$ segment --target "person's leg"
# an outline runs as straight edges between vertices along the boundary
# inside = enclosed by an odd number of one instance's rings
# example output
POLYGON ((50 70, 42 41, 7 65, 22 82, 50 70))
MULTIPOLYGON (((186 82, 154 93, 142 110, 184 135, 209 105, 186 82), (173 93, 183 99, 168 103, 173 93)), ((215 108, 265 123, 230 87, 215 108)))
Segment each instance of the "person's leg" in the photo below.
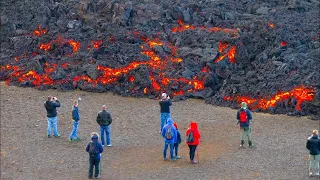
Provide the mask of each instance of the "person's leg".
POLYGON ((47 136, 49 137, 51 134, 52 120, 52 118, 47 117, 48 124, 47 131, 47 136))
POLYGON ((53 122, 54 136, 57 136, 55 137, 59 136, 58 129, 58 121, 57 116, 53 118, 53 122))
POLYGON ((95 162, 95 175, 93 176, 98 177, 99 175, 99 169, 100 171, 99 167, 100 163, 100 159, 96 159, 95 162))
POLYGON ((175 159, 174 153, 173 148, 174 150, 174 143, 170 143, 170 159, 173 160, 175 159))
POLYGON ((92 178, 93 177, 93 173, 94 159, 90 157, 89 160, 89 175, 88 173, 89 178, 92 178))
POLYGON ((174 149, 175 155, 177 158, 178 154, 178 143, 174 143, 174 149))
POLYGON ((78 122, 74 122, 74 132, 73 137, 76 139, 78 139, 78 134, 77 136, 78 128, 79 123, 78 122))
POLYGON ((107 145, 111 145, 110 135, 111 136, 110 126, 106 126, 106 131, 107 141, 107 145))
POLYGON ((252 142, 251 131, 251 127, 248 127, 248 130, 246 132, 248 139, 249 148, 250 147, 252 147, 252 142))
POLYGON ((190 161, 192 161, 191 156, 192 145, 188 145, 189 149, 189 155, 190 161))
POLYGON ((245 132, 243 127, 240 127, 241 139, 241 146, 245 145, 244 144, 244 140, 245 132))
POLYGON ((104 126, 100 126, 100 130, 101 142, 103 146, 105 145, 104 132, 104 126))
POLYGON ((197 146, 196 145, 192 145, 191 148, 191 160, 194 161, 195 151, 197 146))
POLYGON ((316 155, 315 158, 315 164, 316 162, 315 167, 317 175, 320 175, 320 163, 319 165, 320 161, 320 155, 316 155))
POLYGON ((314 168, 315 156, 313 155, 309 155, 310 164, 309 165, 309 175, 312 175, 312 171, 314 168))
POLYGON ((164 160, 166 160, 166 154, 168 146, 168 143, 164 142, 164 146, 163 155, 164 160))
POLYGON ((71 123, 73 124, 73 128, 69 136, 69 140, 72 140, 74 136, 75 132, 75 122, 71 123))
POLYGON ((167 124, 167 119, 170 118, 170 113, 165 113, 165 119, 164 117, 165 121, 164 123, 167 124))
POLYGON ((160 113, 160 133, 162 131, 163 127, 165 124, 165 113, 160 113))

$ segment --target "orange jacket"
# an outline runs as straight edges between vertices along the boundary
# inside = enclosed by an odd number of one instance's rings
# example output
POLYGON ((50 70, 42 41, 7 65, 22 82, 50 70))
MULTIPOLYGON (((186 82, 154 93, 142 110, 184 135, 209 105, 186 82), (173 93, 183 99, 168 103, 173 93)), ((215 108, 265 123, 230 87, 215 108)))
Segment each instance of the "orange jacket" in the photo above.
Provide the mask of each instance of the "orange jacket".
POLYGON ((199 140, 201 136, 199 130, 198 131, 198 126, 196 122, 192 122, 191 121, 190 126, 187 130, 186 132, 186 136, 188 136, 191 131, 193 132, 194 140, 192 143, 185 142, 189 145, 197 145, 199 144, 199 140))

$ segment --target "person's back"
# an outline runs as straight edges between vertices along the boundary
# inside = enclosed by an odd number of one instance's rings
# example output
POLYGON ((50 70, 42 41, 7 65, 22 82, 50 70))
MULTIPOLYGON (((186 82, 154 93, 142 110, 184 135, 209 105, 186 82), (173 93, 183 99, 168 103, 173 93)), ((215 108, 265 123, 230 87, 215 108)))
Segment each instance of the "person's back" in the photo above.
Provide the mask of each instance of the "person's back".
POLYGON ((105 110, 103 110, 99 112, 97 117, 97 121, 100 126, 107 126, 111 124, 112 122, 111 114, 107 111, 105 110))
POLYGON ((167 122, 167 119, 170 118, 170 106, 173 104, 170 102, 170 98, 166 93, 162 93, 161 98, 160 102, 159 100, 160 110, 160 130, 159 132, 160 134, 164 126, 167 122))
POLYGON ((174 142, 178 141, 177 140, 177 133, 176 129, 173 124, 173 120, 170 118, 168 118, 168 123, 163 127, 162 132, 161 134, 164 139, 164 143, 163 156, 165 161, 166 159, 166 152, 169 145, 170 147, 170 157, 172 161, 176 160, 174 156, 173 150, 174 148, 174 142))
POLYGON ((161 100, 163 101, 159 101, 160 107, 160 112, 163 113, 170 113, 170 106, 172 105, 171 101, 167 100, 161 100))
POLYGON ((86 149, 86 150, 89 154, 89 178, 91 179, 93 176, 93 168, 95 168, 95 172, 94 175, 97 179, 99 176, 99 169, 101 153, 103 152, 103 148, 102 144, 98 141, 99 137, 99 136, 97 133, 93 132, 91 137, 91 141, 87 144, 86 149))
POLYGON ((190 162, 193 164, 199 163, 198 162, 194 160, 195 153, 198 145, 199 145, 199 140, 201 137, 200 133, 198 129, 198 126, 196 122, 190 122, 190 126, 186 131, 186 136, 188 137, 186 141, 186 145, 187 144, 189 148, 189 152, 190 162))
POLYGON ((56 108, 59 107, 60 107, 60 102, 58 100, 52 101, 50 100, 49 102, 49 100, 45 102, 44 105, 46 109, 47 113, 47 117, 55 117, 57 116, 57 112, 56 108))
POLYGON ((241 147, 243 147, 245 140, 245 136, 247 136, 248 140, 248 144, 251 149, 253 147, 252 143, 251 130, 250 123, 252 120, 252 114, 250 110, 248 109, 247 108, 247 104, 244 102, 241 103, 241 107, 238 111, 236 116, 237 122, 238 120, 237 124, 240 124, 241 138, 240 148, 241 147))
POLYGON ((320 169, 319 165, 320 161, 320 140, 318 135, 318 131, 313 129, 312 134, 308 139, 306 145, 306 147, 309 151, 309 162, 310 160, 309 169, 309 176, 311 176, 313 175, 312 171, 315 170, 317 176, 318 175, 319 177, 320 169))

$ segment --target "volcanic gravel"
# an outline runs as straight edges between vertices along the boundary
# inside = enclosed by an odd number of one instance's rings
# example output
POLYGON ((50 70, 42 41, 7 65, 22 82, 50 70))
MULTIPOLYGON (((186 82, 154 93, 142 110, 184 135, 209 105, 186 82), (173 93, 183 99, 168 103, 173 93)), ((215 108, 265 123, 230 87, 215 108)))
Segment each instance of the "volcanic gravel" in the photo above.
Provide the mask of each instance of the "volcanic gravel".
POLYGON ((180 154, 183 158, 174 162, 164 161, 162 155, 163 141, 158 132, 159 128, 159 108, 158 101, 153 99, 123 97, 109 93, 94 93, 78 91, 63 92, 54 90, 42 91, 30 88, 22 88, 11 86, 5 86, 2 81, 1 86, 1 179, 24 179, 28 180, 37 179, 87 179, 88 169, 88 155, 85 151, 85 147, 90 138, 90 133, 99 129, 95 120, 96 114, 104 103, 112 114, 113 120, 111 127, 113 147, 106 148, 102 156, 102 172, 101 179, 241 179, 308 179, 308 152, 305 147, 306 140, 312 129, 320 129, 320 121, 313 121, 305 117, 293 117, 260 113, 253 113, 252 134, 255 148, 251 149, 247 148, 239 149, 240 134, 235 118, 236 110, 206 104, 201 100, 191 99, 184 101, 174 102, 171 111, 173 119, 178 123, 184 142, 185 138, 184 133, 190 121, 197 121, 202 136, 199 151, 200 164, 193 165, 188 162, 188 146, 183 142, 180 146, 180 154), (59 128, 60 138, 46 138, 46 131, 47 123, 45 110, 43 103, 48 95, 56 96, 60 101, 62 105, 59 109, 59 128), (72 100, 80 96, 82 100, 79 106, 81 119, 79 126, 79 134, 82 141, 69 143, 67 139, 72 128, 71 119, 71 112, 72 100))

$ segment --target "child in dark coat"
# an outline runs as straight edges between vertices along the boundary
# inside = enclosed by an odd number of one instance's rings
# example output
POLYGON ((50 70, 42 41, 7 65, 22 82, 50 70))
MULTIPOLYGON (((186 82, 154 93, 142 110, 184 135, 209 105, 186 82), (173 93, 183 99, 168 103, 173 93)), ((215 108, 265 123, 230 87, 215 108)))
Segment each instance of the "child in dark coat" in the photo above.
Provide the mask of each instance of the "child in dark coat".
POLYGON ((89 142, 86 147, 86 150, 89 154, 89 179, 92 179, 93 175, 93 168, 95 168, 95 172, 94 174, 95 178, 100 178, 99 171, 101 169, 99 169, 101 153, 103 152, 103 148, 102 144, 98 141, 99 137, 98 133, 94 132, 91 135, 91 140, 93 140, 89 142))
POLYGON ((174 144, 174 148, 175 154, 176 159, 180 159, 182 157, 178 155, 178 151, 179 145, 181 142, 181 137, 180 133, 178 129, 178 125, 175 121, 174 126, 176 127, 177 133, 177 140, 174 144))

